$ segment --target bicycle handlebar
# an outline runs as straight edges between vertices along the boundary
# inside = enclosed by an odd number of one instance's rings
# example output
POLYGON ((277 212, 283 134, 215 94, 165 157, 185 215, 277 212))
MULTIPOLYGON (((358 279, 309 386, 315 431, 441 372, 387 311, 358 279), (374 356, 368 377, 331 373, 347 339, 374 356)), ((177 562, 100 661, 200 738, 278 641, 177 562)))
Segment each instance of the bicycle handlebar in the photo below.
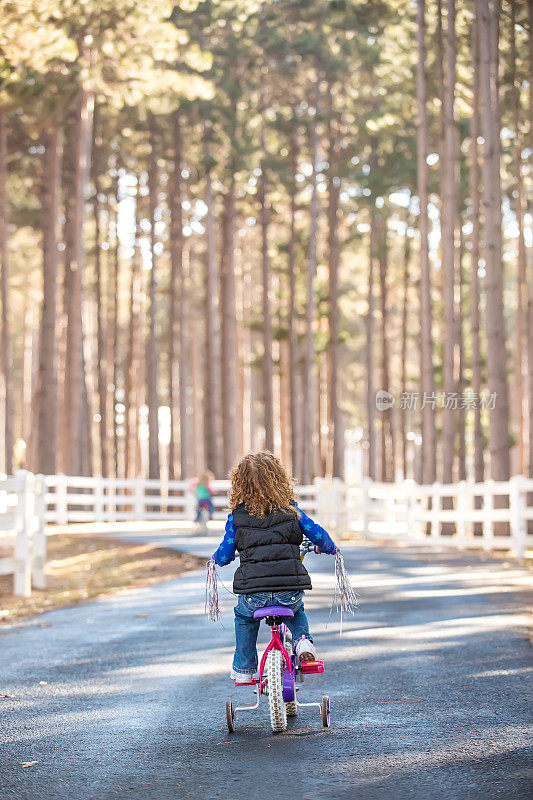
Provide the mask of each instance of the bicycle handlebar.
POLYGON ((322 554, 322 551, 307 538, 305 537, 300 547, 300 552, 302 560, 307 553, 313 552, 317 554, 322 554))

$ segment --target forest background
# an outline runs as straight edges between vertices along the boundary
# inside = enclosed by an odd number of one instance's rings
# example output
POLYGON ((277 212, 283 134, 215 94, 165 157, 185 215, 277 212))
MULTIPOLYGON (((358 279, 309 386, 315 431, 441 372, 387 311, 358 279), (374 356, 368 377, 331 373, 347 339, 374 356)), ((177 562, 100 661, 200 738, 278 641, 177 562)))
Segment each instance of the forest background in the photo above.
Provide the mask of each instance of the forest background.
POLYGON ((362 473, 381 481, 410 477, 424 483, 533 473, 533 241, 531 149, 532 145, 532 1, 302 0, 149 0, 0 0, 0 214, 1 304, 0 467, 8 473, 21 467, 44 473, 189 478, 206 467, 222 478, 242 451, 264 447, 279 453, 300 481, 345 474, 346 454, 359 453, 362 473))

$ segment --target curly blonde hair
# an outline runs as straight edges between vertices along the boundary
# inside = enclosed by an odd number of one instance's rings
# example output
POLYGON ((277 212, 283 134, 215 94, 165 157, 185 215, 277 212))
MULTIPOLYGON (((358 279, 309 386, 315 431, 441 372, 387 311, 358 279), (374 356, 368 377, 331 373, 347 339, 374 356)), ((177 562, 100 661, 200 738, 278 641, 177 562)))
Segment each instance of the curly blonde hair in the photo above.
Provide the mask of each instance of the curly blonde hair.
POLYGON ((297 515, 297 510, 293 504, 295 500, 293 481, 286 469, 278 458, 268 451, 247 454, 230 473, 231 486, 229 494, 229 506, 232 511, 243 503, 248 513, 255 517, 263 517, 268 514, 281 510, 297 515))

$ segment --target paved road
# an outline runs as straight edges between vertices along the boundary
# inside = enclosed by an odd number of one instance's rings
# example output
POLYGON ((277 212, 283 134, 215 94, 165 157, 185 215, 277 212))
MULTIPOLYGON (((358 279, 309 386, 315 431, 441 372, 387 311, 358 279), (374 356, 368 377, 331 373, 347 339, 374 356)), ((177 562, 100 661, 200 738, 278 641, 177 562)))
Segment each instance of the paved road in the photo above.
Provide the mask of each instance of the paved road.
MULTIPOLYGON (((319 698, 326 691, 332 697, 332 729, 324 731, 314 710, 303 711, 285 734, 273 736, 269 729, 267 706, 238 719, 238 731, 230 736, 225 729, 224 700, 251 692, 233 688, 227 676, 232 654, 232 597, 221 590, 224 608, 223 626, 209 624, 203 617, 203 573, 195 572, 168 583, 41 616, 36 623, 0 634, 0 693, 11 696, 0 701, 0 798, 22 800, 190 800, 249 800, 291 798, 298 800, 408 799, 424 800, 525 799, 531 793, 531 691, 532 657, 526 630, 528 573, 517 566, 478 557, 358 544, 345 548, 347 564, 363 596, 361 612, 347 623, 341 641, 335 619, 326 628, 332 587, 332 559, 320 555, 308 558, 315 588, 306 604, 327 670, 323 676, 309 676, 303 699, 319 698)), ((214 541, 189 539, 180 534, 170 544, 208 554, 214 541)), ((224 583, 231 584, 231 566, 221 570, 224 583)))

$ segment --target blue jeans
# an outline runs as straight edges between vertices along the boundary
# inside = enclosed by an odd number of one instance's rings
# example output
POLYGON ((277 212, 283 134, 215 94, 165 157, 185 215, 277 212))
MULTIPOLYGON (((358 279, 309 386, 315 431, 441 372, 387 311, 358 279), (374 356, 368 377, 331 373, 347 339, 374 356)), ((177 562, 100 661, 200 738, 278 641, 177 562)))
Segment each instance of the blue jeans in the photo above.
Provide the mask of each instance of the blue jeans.
POLYGON ((260 621, 253 618, 253 612, 262 607, 280 605, 292 608, 295 617, 286 620, 287 626, 291 632, 294 647, 303 636, 312 641, 302 599, 304 591, 282 591, 238 596, 238 603, 234 609, 236 646, 233 662, 233 671, 247 674, 255 672, 258 666, 258 659, 256 645, 260 621))

